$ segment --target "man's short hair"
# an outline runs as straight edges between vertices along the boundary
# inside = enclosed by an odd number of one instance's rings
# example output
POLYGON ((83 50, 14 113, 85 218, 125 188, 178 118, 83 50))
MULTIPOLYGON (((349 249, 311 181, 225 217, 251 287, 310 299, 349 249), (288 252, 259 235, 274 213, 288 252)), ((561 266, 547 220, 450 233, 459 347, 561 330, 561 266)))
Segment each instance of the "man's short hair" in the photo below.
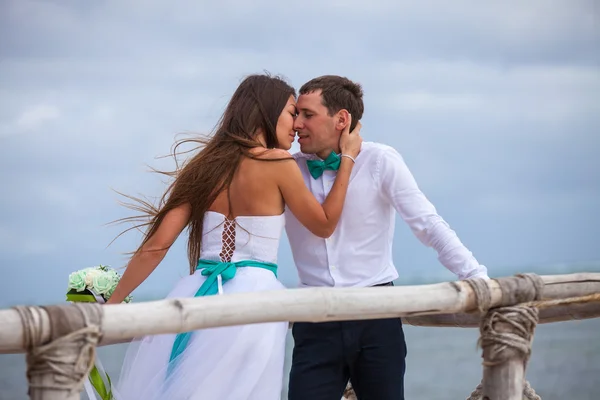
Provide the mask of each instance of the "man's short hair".
POLYGON ((364 110, 363 98, 363 91, 361 85, 354 82, 345 77, 333 75, 325 75, 313 79, 305 83, 299 90, 300 95, 307 94, 321 90, 322 103, 327 109, 330 117, 342 109, 346 109, 351 115, 352 119, 351 130, 354 129, 359 120, 362 118, 364 110))

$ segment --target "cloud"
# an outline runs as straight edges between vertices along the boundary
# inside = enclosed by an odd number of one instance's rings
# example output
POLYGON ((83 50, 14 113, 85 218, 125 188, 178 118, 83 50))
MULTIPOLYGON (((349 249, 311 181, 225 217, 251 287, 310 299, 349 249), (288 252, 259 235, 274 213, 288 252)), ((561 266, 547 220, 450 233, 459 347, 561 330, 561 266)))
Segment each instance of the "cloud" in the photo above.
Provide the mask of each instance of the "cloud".
POLYGON ((389 106, 394 109, 407 112, 427 112, 425 113, 435 112, 476 111, 483 107, 482 100, 472 95, 434 93, 423 91, 400 93, 396 95, 392 95, 390 101, 389 106))
POLYGON ((516 118, 551 123, 569 123, 578 118, 597 115, 600 110, 597 94, 600 90, 600 73, 599 68, 566 66, 522 66, 506 68, 484 64, 457 62, 414 62, 412 63, 394 63, 386 65, 382 76, 386 77, 388 88, 396 91, 390 98, 384 97, 378 104, 398 111, 413 112, 425 112, 430 118, 438 113, 455 112, 469 113, 477 118, 500 120, 508 120, 516 118))
POLYGON ((60 116, 60 111, 57 107, 50 105, 37 105, 23 112, 18 118, 16 122, 16 127, 26 130, 30 130, 35 129, 41 126, 46 122, 58 119, 60 116))
POLYGON ((269 53, 298 58, 317 58, 319 53, 348 59, 368 53, 384 59, 397 60, 405 57, 422 58, 484 59, 491 63, 536 62, 568 62, 596 63, 600 57, 594 49, 598 39, 598 15, 592 0, 563 2, 531 1, 525 3, 514 0, 484 5, 465 0, 450 3, 438 0, 416 2, 379 0, 370 3, 368 7, 358 2, 323 2, 308 0, 296 7, 267 0, 250 3, 242 1, 209 2, 183 1, 168 5, 160 1, 110 1, 89 3, 20 1, 5 1, 1 22, 7 39, 6 54, 33 57, 41 55, 76 56, 93 58, 130 57, 160 54, 165 57, 173 57, 200 48, 238 50, 260 48, 269 53), (27 33, 16 21, 28 19, 27 33))

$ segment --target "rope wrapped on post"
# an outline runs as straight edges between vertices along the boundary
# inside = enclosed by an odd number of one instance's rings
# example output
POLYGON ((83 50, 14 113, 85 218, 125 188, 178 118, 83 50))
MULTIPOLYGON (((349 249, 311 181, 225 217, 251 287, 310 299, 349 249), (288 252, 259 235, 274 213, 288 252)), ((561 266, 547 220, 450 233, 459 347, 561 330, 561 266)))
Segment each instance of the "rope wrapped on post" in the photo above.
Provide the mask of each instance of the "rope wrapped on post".
POLYGON ((511 355, 507 350, 510 348, 521 354, 527 363, 531 353, 531 342, 538 319, 538 310, 530 307, 514 306, 516 307, 505 307, 498 309, 490 310, 486 316, 482 321, 481 334, 479 341, 480 348, 488 347, 492 348, 489 360, 483 362, 483 365, 498 365, 506 362, 511 355), (496 330, 496 323, 504 323, 509 325, 513 328, 511 332, 500 332, 496 330))
MULTIPOLYGON (((530 307, 517 306, 513 307, 506 307, 490 310, 482 321, 481 336, 479 340, 479 344, 481 348, 487 347, 491 348, 489 360, 484 360, 482 365, 498 365, 504 363, 514 356, 515 352, 520 353, 524 359, 525 367, 529 359, 531 352, 531 341, 538 319, 538 309, 530 307), (496 323, 505 323, 513 327, 512 332, 499 332, 495 329, 496 323)), ((525 380, 523 392, 524 399, 533 400, 541 400, 527 380, 525 380)), ((478 400, 482 399, 483 393, 483 386, 481 382, 467 400, 478 400)))
MULTIPOLYGON (((536 393, 528 381, 526 381, 523 392, 523 400, 541 400, 541 397, 538 395, 536 393)), ((471 394, 467 400, 481 400, 483 395, 483 387, 481 382, 471 394)))
POLYGON ((31 306, 20 306, 14 307, 21 317, 24 335, 24 346, 27 350, 27 376, 29 383, 29 394, 31 398, 47 399, 62 398, 78 398, 83 387, 83 383, 93 366, 96 352, 96 347, 101 337, 102 310, 100 305, 94 304, 75 304, 43 307, 31 306), (40 323, 40 315, 45 312, 49 315, 51 338, 49 343, 41 343, 42 330, 49 328, 40 323))
MULTIPOLYGON (((479 310, 483 317, 480 324, 480 338, 478 342, 479 347, 489 350, 487 360, 482 361, 484 366, 493 366, 502 364, 517 356, 523 359, 525 371, 531 352, 531 343, 539 318, 539 313, 537 307, 526 303, 540 300, 543 296, 544 284, 540 277, 534 274, 519 274, 512 278, 499 281, 502 292, 502 304, 508 305, 492 309, 489 308, 491 296, 488 285, 481 279, 467 280, 476 295, 479 310), (498 323, 503 325, 502 331, 497 329, 498 323), (505 327, 511 327, 508 331, 505 327)), ((528 381, 524 379, 523 399, 534 400, 541 400, 528 381)), ((466 400, 479 400, 483 398, 483 380, 470 395, 466 400)))

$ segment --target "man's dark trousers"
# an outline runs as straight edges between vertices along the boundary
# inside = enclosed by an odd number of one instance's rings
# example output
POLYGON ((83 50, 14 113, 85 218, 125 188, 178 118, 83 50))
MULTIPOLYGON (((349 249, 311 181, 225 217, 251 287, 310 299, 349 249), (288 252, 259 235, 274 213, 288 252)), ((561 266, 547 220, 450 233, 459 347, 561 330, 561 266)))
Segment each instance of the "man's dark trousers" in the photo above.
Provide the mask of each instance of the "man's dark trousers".
POLYGON ((294 344, 288 400, 340 400, 349 378, 359 400, 404 400, 404 384, 406 345, 401 318, 343 321, 316 323, 294 323, 292 331, 294 344))

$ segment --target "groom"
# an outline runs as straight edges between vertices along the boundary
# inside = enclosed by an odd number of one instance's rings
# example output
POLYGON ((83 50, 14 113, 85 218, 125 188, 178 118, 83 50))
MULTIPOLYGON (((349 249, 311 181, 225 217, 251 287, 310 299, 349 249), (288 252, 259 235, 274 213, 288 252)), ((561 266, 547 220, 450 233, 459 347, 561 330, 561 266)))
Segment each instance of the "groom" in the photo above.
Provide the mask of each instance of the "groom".
MULTIPOLYGON (((440 262, 461 279, 487 276, 487 269, 477 261, 420 190, 402 157, 395 149, 384 144, 364 142, 352 173, 343 212, 336 230, 330 238, 322 239, 312 234, 297 221, 291 213, 286 213, 286 229, 302 287, 367 287, 392 285, 398 274, 392 259, 392 247, 396 211, 423 244, 436 250, 440 262)), ((289 400, 340 400, 349 378, 359 399, 395 400, 404 399, 404 383, 406 348, 401 318, 312 323, 296 322, 293 326, 294 346, 289 386, 289 400)), ((351 114, 353 128, 362 117, 364 109, 361 86, 341 76, 321 76, 302 85, 297 103, 298 114, 294 127, 298 134, 301 152, 294 154, 307 186, 320 202, 324 201, 335 180, 335 159, 339 153, 339 136, 345 125, 342 108, 351 114)))

